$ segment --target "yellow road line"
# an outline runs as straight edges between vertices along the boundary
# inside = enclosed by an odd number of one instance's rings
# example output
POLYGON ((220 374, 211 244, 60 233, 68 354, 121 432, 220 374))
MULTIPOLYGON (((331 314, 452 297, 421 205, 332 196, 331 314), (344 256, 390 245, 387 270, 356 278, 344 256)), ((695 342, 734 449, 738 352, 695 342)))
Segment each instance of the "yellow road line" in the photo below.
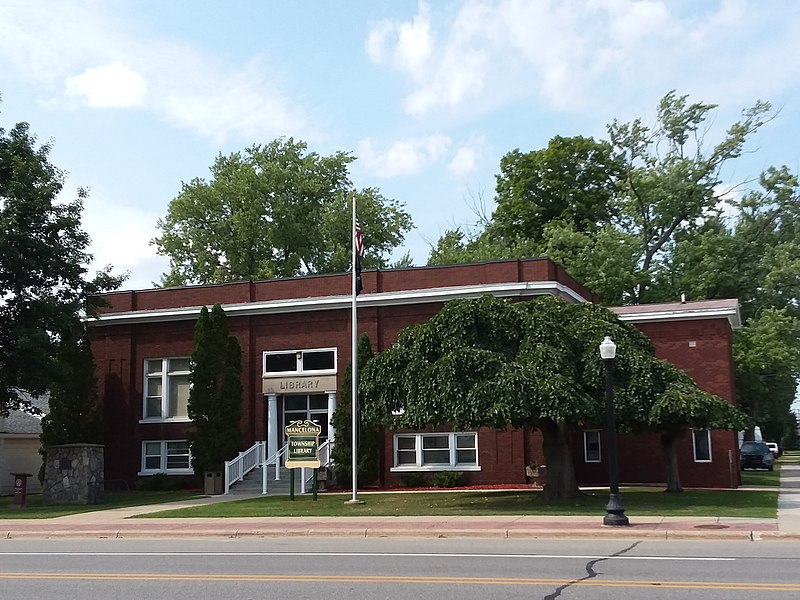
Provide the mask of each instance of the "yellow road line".
POLYGON ((168 574, 146 573, 26 573, 0 572, 0 579, 55 580, 127 580, 150 581, 181 581, 298 582, 359 583, 496 585, 517 586, 557 586, 568 585, 584 587, 618 587, 641 588, 737 590, 760 591, 783 591, 800 592, 800 583, 729 582, 599 579, 578 580, 547 578, 446 577, 404 576, 334 575, 303 575, 281 574, 269 575, 235 574, 168 574))

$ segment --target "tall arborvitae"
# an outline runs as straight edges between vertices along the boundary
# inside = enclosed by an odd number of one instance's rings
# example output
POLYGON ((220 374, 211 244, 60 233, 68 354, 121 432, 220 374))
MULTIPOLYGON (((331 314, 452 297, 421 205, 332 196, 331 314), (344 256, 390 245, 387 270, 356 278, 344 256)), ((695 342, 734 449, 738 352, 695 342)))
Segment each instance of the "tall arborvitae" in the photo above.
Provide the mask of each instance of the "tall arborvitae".
MULTIPOLYGON (((49 412, 42 420, 41 447, 40 454, 46 458, 46 447, 54 445, 72 443, 102 443, 101 415, 97 408, 97 396, 93 357, 86 324, 75 316, 70 327, 64 329, 57 343, 54 361, 58 368, 51 389, 49 401, 49 412)), ((40 480, 43 476, 43 470, 40 470, 40 480)))
MULTIPOLYGON (((344 378, 343 388, 344 392, 341 396, 331 422, 336 431, 336 440, 332 454, 335 477, 338 485, 344 488, 352 486, 352 446, 351 389, 352 365, 348 364, 344 378)), ((362 486, 373 484, 377 481, 380 473, 380 461, 383 436, 379 426, 364 423, 359 414, 359 429, 357 437, 358 447, 358 484, 362 486)), ((373 355, 369 336, 365 334, 360 337, 357 353, 359 372, 373 355)), ((359 403, 364 401, 359 397, 359 403)))
POLYGON ((222 469, 225 461, 234 458, 241 449, 243 443, 240 424, 243 388, 241 382, 241 350, 236 338, 228 334, 227 319, 220 305, 216 303, 210 312, 203 306, 196 326, 192 358, 191 387, 188 403, 188 414, 195 428, 186 435, 190 444, 195 474, 222 469))

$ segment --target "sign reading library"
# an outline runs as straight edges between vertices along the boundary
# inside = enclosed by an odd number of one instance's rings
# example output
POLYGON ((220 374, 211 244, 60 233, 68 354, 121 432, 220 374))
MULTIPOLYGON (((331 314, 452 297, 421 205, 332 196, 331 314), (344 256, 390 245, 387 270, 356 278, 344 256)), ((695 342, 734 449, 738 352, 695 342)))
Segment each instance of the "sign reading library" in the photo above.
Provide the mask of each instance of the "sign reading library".
POLYGON ((284 427, 285 434, 288 439, 288 445, 285 463, 286 468, 320 468, 320 463, 318 450, 319 446, 319 437, 322 427, 311 420, 297 420, 284 427))

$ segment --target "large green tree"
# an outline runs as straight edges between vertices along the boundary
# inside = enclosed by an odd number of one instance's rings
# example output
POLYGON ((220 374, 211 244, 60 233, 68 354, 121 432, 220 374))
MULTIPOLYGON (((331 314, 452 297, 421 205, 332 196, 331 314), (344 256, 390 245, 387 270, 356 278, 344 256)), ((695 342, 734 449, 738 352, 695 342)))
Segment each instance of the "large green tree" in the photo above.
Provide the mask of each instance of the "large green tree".
MULTIPOLYGON (((343 151, 325 157, 308 150, 306 143, 289 138, 275 140, 265 145, 255 145, 227 156, 219 155, 212 166, 210 180, 197 178, 183 184, 180 194, 171 201, 165 218, 157 221, 161 234, 153 241, 159 253, 170 258, 170 271, 161 279, 164 285, 206 284, 235 280, 293 276, 304 273, 342 272, 350 268, 351 222, 350 196, 354 193, 347 170, 354 157, 343 151)), ((366 254, 362 262, 364 268, 385 267, 387 255, 402 242, 412 225, 411 218, 399 202, 383 197, 376 188, 367 188, 356 192, 358 210, 366 254)))
POLYGON ((38 146, 26 123, 20 123, 8 130, 0 127, 0 415, 14 408, 30 408, 16 390, 25 390, 37 397, 50 388, 61 369, 58 357, 77 316, 92 316, 97 306, 96 294, 117 288, 123 279, 110 276, 108 269, 89 278, 88 265, 92 258, 87 249, 91 240, 81 226, 81 216, 86 192, 79 189, 77 198, 67 201, 60 196, 66 175, 49 161, 50 143, 38 146))
MULTIPOLYGON (((571 433, 579 426, 603 423, 605 377, 597 345, 609 334, 619 346, 615 368, 615 396, 619 421, 623 426, 646 428, 651 422, 656 402, 670 396, 690 407, 707 400, 708 396, 680 373, 654 357, 651 343, 639 330, 621 322, 603 307, 587 304, 572 304, 550 297, 515 304, 488 296, 480 299, 450 302, 428 322, 403 329, 396 344, 369 360, 360 378, 359 396, 368 400, 364 407, 365 419, 394 428, 415 428, 448 423, 456 430, 486 426, 498 428, 528 426, 541 431, 548 474, 545 496, 568 497, 578 494, 570 443, 571 433)), ((699 414, 694 418, 674 402, 664 409, 672 414, 683 413, 686 427, 707 424, 699 414)))
MULTIPOLYGON (((343 382, 343 393, 331 419, 331 423, 336 431, 336 440, 332 453, 336 482, 341 488, 352 487, 352 404, 349 394, 352 383, 352 366, 348 363, 343 382)), ((357 437, 357 453, 358 483, 363 486, 373 484, 380 476, 380 467, 381 449, 383 442, 383 432, 380 425, 365 421, 362 410, 357 417, 358 426, 357 437)), ((360 373, 373 355, 371 342, 368 335, 364 334, 360 338, 357 351, 358 369, 360 373)), ((362 407, 369 399, 359 397, 358 401, 362 407)))
MULTIPOLYGON (((71 443, 103 443, 102 415, 97 404, 95 369, 89 333, 86 322, 76 315, 70 327, 63 329, 55 349, 55 358, 58 369, 50 386, 48 414, 43 417, 41 424, 42 431, 40 437, 42 445, 40 453, 45 459, 48 446, 71 443)), ((44 464, 39 475, 42 480, 44 476, 44 464)))
MULTIPOLYGON (((552 258, 609 304, 677 301, 683 294, 689 299, 739 298, 746 327, 736 334, 735 345, 748 344, 746 349, 735 350, 738 399, 755 423, 776 430, 789 418, 788 407, 795 395, 790 380, 800 365, 783 361, 785 380, 780 386, 768 366, 772 352, 766 337, 748 334, 769 309, 786 310, 786 330, 796 332, 800 291, 800 249, 797 178, 784 167, 767 169, 758 180, 759 188, 747 190, 748 182, 728 182, 724 169, 742 155, 754 133, 773 117, 768 103, 756 102, 711 145, 708 141, 716 105, 690 102, 687 97, 670 92, 659 101, 654 125, 646 125, 641 119, 609 125, 607 146, 575 159, 582 172, 578 175, 570 168, 552 168, 562 162, 565 148, 587 145, 585 138, 574 138, 571 145, 556 137, 547 148, 522 155, 517 149, 504 156, 497 186, 497 208, 483 231, 446 231, 432 252, 428 263, 435 264, 542 255, 552 258), (607 217, 587 227, 576 220, 594 190, 604 190, 596 196, 607 217), (767 378, 775 384, 768 394, 760 382, 767 378), (609 177, 614 181, 612 198, 607 196, 609 177), (558 206, 558 210, 542 211, 541 206, 558 206), (611 158, 599 150, 608 147, 611 158), (552 199, 566 198, 561 206, 552 199)), ((786 334, 782 342, 800 349, 800 337, 786 334)), ((792 348, 786 354, 793 357, 798 353, 792 348)))
POLYGON ((191 387, 188 403, 188 415, 194 427, 187 435, 190 446, 194 471, 198 474, 222 469, 225 461, 233 459, 242 448, 243 442, 240 423, 243 389, 241 381, 241 349, 235 336, 229 335, 227 317, 219 304, 215 304, 210 311, 204 306, 201 310, 195 329, 190 379, 191 387))

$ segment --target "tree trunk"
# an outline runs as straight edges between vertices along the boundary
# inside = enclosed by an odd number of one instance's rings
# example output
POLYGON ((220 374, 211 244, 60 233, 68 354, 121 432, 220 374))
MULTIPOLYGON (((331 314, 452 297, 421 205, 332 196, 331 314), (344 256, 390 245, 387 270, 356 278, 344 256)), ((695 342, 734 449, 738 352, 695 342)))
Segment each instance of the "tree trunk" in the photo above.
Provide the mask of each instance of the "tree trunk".
POLYGON ((543 496, 547 499, 569 498, 576 497, 580 494, 577 483, 570 447, 568 441, 566 424, 546 420, 541 423, 539 428, 543 436, 543 449, 547 470, 547 477, 543 492, 543 496))
POLYGON ((673 433, 662 433, 661 438, 661 445, 666 459, 667 467, 667 487, 666 492, 682 492, 677 453, 677 440, 679 436, 673 433))

